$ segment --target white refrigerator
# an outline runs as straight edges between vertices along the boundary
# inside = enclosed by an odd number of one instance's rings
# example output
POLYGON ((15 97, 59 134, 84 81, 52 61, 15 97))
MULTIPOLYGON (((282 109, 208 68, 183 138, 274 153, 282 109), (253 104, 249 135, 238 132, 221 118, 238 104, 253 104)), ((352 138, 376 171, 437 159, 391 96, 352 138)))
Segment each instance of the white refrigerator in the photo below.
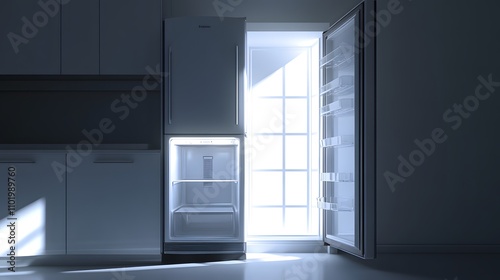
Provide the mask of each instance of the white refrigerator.
POLYGON ((224 255, 229 258, 237 258, 245 253, 244 228, 244 134, 243 79, 245 63, 246 25, 244 18, 225 18, 223 22, 217 17, 180 17, 165 19, 164 24, 164 67, 166 74, 163 91, 164 109, 164 139, 163 143, 164 157, 164 241, 163 251, 165 255, 224 255))
POLYGON ((323 210, 323 239, 329 249, 339 249, 363 258, 375 258, 375 252, 375 83, 375 38, 368 29, 374 22, 369 11, 374 10, 374 1, 364 1, 323 33, 323 56, 320 63, 321 69, 320 108, 321 141, 320 148, 322 196, 317 199, 318 207, 323 210))

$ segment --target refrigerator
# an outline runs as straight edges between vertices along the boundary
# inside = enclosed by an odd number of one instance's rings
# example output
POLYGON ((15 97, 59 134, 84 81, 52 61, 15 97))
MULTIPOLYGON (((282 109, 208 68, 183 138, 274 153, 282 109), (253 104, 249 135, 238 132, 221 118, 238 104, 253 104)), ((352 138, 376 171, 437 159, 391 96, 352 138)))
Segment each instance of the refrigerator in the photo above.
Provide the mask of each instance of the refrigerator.
POLYGON ((164 133, 164 242, 163 251, 164 255, 176 255, 225 256, 230 259, 243 257, 247 246, 244 240, 244 128, 243 95, 246 34, 244 18, 225 18, 223 22, 217 17, 181 17, 164 19, 164 68, 166 75, 163 91, 164 109, 163 127, 164 133))
POLYGON ((374 1, 364 1, 339 20, 323 33, 323 53, 320 63, 321 82, 320 93, 320 167, 321 196, 316 201, 323 214, 323 240, 330 252, 341 250, 363 258, 375 258, 375 41, 374 31, 368 29, 376 24, 372 17, 374 9, 374 1))

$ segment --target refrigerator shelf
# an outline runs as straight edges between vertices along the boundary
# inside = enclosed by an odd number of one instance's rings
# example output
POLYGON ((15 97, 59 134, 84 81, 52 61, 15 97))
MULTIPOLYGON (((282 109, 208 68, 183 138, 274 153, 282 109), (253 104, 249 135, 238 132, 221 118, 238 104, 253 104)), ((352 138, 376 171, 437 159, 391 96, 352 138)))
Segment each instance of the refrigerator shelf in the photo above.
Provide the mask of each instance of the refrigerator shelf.
POLYGON ((345 211, 350 212, 354 211, 354 199, 352 198, 338 197, 320 197, 318 198, 317 199, 317 207, 324 210, 333 211, 345 211))
POLYGON ((323 95, 328 93, 332 93, 336 95, 338 95, 350 93, 349 89, 353 89, 354 81, 354 77, 351 75, 343 75, 329 82, 320 88, 320 95, 323 95))
POLYGON ((194 180, 176 180, 172 181, 172 184, 185 183, 238 183, 238 180, 221 180, 203 179, 196 179, 194 180))
POLYGON ((334 50, 323 57, 320 61, 320 67, 337 67, 343 64, 348 61, 353 62, 354 58, 354 50, 353 46, 345 43, 343 43, 338 47, 334 49, 334 50))
POLYGON ((321 140, 321 146, 325 148, 328 147, 341 147, 350 146, 354 145, 354 136, 352 135, 346 135, 342 136, 338 136, 327 138, 321 140))
POLYGON ((336 173, 322 173, 321 176, 321 181, 326 182, 354 182, 354 178, 352 173, 342 172, 338 172, 336 173))
POLYGON ((332 60, 326 63, 322 68, 330 69, 334 68, 333 69, 345 68, 354 66, 354 55, 346 58, 345 57, 335 58, 332 60))
POLYGON ((339 100, 326 105, 320 108, 320 112, 322 116, 331 114, 336 115, 352 111, 354 110, 354 100, 351 98, 344 98, 346 99, 341 99, 339 100))
POLYGON ((324 90, 322 86, 322 90, 320 91, 320 95, 322 96, 329 95, 333 95, 338 96, 352 94, 354 93, 354 86, 345 86, 341 87, 333 88, 326 89, 327 84, 326 86, 325 84, 325 88, 324 90))

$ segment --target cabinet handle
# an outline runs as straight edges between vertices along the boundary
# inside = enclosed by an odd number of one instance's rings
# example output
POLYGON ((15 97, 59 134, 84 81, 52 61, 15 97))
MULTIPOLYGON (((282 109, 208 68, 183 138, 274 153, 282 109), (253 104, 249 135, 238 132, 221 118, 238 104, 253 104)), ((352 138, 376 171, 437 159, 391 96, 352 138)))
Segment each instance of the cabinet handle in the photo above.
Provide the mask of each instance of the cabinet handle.
POLYGON ((172 124, 172 100, 171 96, 172 88, 172 49, 173 48, 169 47, 168 60, 168 93, 167 97, 168 103, 168 124, 172 124))
POLYGON ((0 160, 0 163, 19 163, 32 164, 36 163, 36 161, 30 160, 0 160))
POLYGON ((134 163, 134 161, 132 160, 96 160, 92 163, 102 164, 101 163, 105 164, 116 163, 134 163))
POLYGON ((235 52, 236 53, 235 56, 236 62, 235 60, 236 70, 236 78, 235 82, 236 86, 235 91, 236 95, 235 108, 235 123, 238 127, 239 123, 239 47, 240 46, 236 45, 235 52))

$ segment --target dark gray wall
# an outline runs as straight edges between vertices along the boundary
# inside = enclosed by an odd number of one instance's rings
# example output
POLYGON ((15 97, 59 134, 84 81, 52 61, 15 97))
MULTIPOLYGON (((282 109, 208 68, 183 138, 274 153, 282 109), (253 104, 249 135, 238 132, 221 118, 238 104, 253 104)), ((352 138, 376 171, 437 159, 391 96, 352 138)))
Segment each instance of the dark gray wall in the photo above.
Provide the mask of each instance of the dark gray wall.
MULTIPOLYGON (((500 225, 497 221, 500 211, 500 179, 498 173, 500 150, 500 133, 495 132, 498 128, 500 97, 500 87, 496 87, 497 91, 484 100, 479 100, 477 108, 473 108, 475 89, 480 83, 477 76, 488 77, 491 73, 493 81, 500 81, 500 37, 500 24, 497 12, 500 6, 495 0, 471 1, 401 1, 402 13, 393 16, 389 24, 381 28, 377 41, 377 212, 378 245, 473 245, 500 244, 500 225), (383 174, 388 171, 398 175, 399 155, 408 160, 411 152, 418 148, 414 141, 430 138, 432 130, 441 128, 447 137, 443 143, 435 144, 435 150, 426 155, 422 164, 415 169, 411 175, 394 185, 393 192, 383 174), (470 113, 460 117, 459 113, 451 112, 446 120, 443 115, 456 104, 463 104, 464 100, 469 103, 470 113)), ((378 0, 378 11, 384 10, 390 0, 378 0)), ((480 93, 487 94, 488 90, 482 88, 480 93)))

